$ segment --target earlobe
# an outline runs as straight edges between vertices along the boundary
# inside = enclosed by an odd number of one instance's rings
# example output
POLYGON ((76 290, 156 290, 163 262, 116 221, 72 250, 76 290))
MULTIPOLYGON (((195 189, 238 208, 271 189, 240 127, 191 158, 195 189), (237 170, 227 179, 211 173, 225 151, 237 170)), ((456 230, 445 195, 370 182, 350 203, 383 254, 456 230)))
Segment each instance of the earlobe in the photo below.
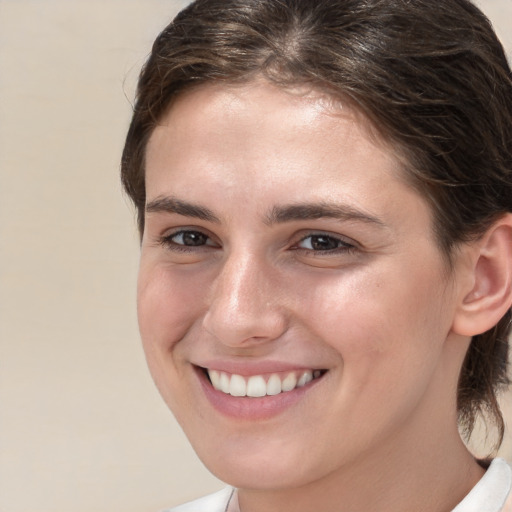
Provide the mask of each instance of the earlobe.
POLYGON ((474 243, 474 255, 472 259, 471 278, 472 286, 470 291, 464 294, 455 316, 452 329, 455 333, 466 336, 474 336, 482 333, 494 327, 512 305, 512 214, 506 214, 495 222, 479 240, 474 243))

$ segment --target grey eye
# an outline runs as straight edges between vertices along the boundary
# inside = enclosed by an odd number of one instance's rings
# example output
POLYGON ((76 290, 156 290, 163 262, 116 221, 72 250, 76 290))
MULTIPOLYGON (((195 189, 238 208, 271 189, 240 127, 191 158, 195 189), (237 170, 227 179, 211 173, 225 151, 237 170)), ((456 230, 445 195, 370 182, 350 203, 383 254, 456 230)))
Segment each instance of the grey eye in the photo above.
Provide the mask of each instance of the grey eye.
POLYGON ((171 237, 172 242, 179 245, 192 246, 213 245, 208 243, 209 237, 203 233, 196 231, 182 231, 175 234, 171 237))
POLYGON ((341 247, 350 247, 350 245, 337 238, 328 235, 322 234, 317 235, 312 235, 308 236, 302 240, 298 245, 300 248, 309 250, 318 251, 326 251, 333 250, 337 249, 341 247))

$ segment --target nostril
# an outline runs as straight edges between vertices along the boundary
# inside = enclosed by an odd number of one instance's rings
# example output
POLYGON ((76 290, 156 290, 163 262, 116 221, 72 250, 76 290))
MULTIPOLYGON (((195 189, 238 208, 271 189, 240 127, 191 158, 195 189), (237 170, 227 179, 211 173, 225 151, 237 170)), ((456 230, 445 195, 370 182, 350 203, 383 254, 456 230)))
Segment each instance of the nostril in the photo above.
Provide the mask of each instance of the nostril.
POLYGON ((264 343, 275 340, 281 337, 287 328, 287 323, 283 314, 277 310, 270 307, 266 310, 261 308, 249 314, 245 311, 239 311, 234 314, 226 314, 222 315, 220 311, 216 310, 212 310, 208 311, 203 320, 203 327, 206 332, 215 339, 224 345, 232 347, 246 347, 264 343))

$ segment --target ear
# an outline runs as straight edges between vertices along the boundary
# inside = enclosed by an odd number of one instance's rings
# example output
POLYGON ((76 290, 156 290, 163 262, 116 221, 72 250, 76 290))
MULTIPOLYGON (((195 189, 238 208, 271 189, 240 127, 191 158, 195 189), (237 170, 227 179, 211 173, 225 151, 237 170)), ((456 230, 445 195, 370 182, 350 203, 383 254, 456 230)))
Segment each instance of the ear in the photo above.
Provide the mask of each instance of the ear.
POLYGON ((512 305, 512 214, 509 213, 497 220, 480 239, 470 245, 471 258, 469 286, 462 293, 462 299, 457 310, 452 327, 453 332, 466 336, 474 336, 485 332, 495 326, 512 305))

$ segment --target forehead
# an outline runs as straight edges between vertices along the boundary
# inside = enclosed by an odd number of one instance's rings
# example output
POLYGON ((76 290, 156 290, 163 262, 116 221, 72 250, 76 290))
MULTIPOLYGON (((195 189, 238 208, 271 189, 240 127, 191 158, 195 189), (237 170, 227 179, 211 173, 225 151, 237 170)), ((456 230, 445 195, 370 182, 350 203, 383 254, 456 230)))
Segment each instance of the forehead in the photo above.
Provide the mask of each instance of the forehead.
POLYGON ((278 121, 280 125, 286 122, 305 125, 310 124, 320 116, 349 120, 369 137, 374 144, 394 153, 395 148, 388 141, 377 125, 371 121, 358 107, 356 102, 346 94, 323 87, 302 83, 283 85, 271 83, 261 77, 250 81, 237 83, 221 82, 207 82, 187 89, 176 96, 170 103, 155 128, 165 126, 169 127, 172 123, 194 122, 198 116, 205 120, 212 117, 219 121, 218 114, 221 109, 223 119, 231 123, 235 116, 237 121, 243 121, 245 117, 254 118, 254 107, 258 110, 259 121, 266 120, 269 126, 278 121))
POLYGON ((198 157, 207 151, 218 152, 233 145, 232 155, 234 160, 241 140, 255 152, 260 147, 285 155, 285 147, 293 147, 302 153, 306 149, 325 150, 325 155, 332 154, 332 150, 336 145, 340 154, 349 147, 367 153, 378 152, 389 160, 389 165, 395 168, 399 177, 400 157, 379 133, 377 129, 353 104, 349 98, 335 96, 323 90, 304 85, 282 88, 261 79, 241 84, 209 83, 187 90, 176 98, 153 131, 146 149, 147 162, 151 163, 156 149, 161 153, 167 147, 170 152, 177 153, 177 143, 195 141, 194 154, 188 158, 198 157))

